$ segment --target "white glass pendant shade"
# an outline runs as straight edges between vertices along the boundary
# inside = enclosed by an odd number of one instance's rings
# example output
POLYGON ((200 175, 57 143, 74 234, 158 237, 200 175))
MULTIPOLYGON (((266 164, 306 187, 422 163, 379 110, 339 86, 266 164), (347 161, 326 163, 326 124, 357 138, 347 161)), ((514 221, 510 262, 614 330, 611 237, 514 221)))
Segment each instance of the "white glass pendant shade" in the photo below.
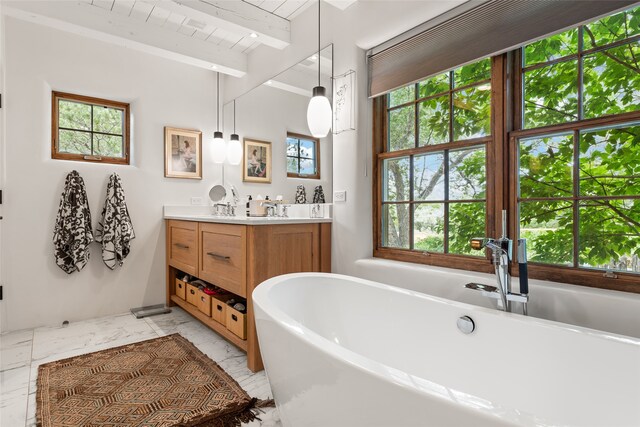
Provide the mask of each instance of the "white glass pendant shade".
POLYGON ((241 162, 243 153, 243 149, 237 134, 231 134, 230 141, 227 147, 227 160, 229 164, 234 165, 239 165, 241 162))
POLYGON ((307 113, 307 120, 309 129, 312 135, 317 138, 322 138, 327 136, 332 124, 332 109, 326 94, 325 88, 321 86, 313 87, 313 96, 309 103, 307 113))
POLYGON ((226 156, 226 144, 223 138, 222 132, 216 131, 214 133, 214 137, 211 148, 212 152, 212 158, 214 163, 224 163, 226 156))

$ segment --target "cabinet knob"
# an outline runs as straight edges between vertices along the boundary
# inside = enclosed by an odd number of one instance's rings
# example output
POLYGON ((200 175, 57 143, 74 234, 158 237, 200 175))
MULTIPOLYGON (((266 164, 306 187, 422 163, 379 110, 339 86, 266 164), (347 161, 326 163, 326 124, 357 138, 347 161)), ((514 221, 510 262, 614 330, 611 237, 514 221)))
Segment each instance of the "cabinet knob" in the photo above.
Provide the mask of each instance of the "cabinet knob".
POLYGON ((175 246, 182 249, 189 249, 189 246, 187 245, 185 245, 181 243, 174 243, 174 247, 175 246))
POLYGON ((195 293, 195 291, 194 290, 190 290, 190 292, 193 296, 195 293))

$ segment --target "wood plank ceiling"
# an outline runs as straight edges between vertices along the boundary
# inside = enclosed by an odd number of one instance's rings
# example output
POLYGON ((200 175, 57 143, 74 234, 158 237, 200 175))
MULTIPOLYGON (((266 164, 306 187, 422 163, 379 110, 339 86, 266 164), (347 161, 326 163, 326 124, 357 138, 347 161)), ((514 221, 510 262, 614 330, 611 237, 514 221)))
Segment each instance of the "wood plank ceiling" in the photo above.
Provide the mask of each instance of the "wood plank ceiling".
MULTIPOLYGON (((247 53, 259 46, 262 42, 257 38, 252 37, 245 33, 233 32, 199 20, 184 14, 173 12, 163 7, 162 1, 156 4, 143 0, 84 0, 93 5, 120 15, 128 16, 138 20, 162 27, 168 30, 177 32, 184 35, 207 41, 223 48, 238 52, 247 53)), ((292 19, 312 4, 314 0, 241 0, 265 11, 290 21, 292 19)))
POLYGON ((282 50, 290 44, 290 20, 317 2, 314 0, 86 0, 3 0, 3 14, 126 46, 200 67, 207 68, 238 77, 243 76, 247 70, 247 54, 262 44, 282 50))

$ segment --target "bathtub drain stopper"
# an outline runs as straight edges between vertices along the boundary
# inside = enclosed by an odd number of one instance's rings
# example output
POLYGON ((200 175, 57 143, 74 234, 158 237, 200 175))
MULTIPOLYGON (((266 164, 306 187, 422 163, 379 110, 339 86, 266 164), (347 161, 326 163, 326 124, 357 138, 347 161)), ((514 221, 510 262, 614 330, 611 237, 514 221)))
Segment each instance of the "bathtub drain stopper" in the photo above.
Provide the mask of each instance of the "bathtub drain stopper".
POLYGON ((475 329, 475 324, 473 320, 473 319, 468 316, 464 315, 466 316, 461 316, 457 321, 457 326, 460 331, 465 334, 469 334, 473 332, 475 329))

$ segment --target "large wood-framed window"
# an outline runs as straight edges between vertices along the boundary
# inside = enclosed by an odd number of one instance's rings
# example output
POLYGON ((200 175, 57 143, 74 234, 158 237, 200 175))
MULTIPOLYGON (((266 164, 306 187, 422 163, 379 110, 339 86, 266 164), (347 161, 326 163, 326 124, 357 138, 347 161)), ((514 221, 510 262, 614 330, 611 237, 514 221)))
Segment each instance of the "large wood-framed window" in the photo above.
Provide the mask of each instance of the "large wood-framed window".
POLYGON ((535 277, 640 293, 640 133, 640 8, 634 8, 567 31, 525 46, 517 52, 515 68, 517 76, 514 130, 510 134, 511 173, 512 177, 510 211, 512 215, 512 235, 527 239, 532 272, 535 277))
POLYGON ((464 66, 397 90, 376 100, 376 198, 375 256, 435 265, 462 266, 483 271, 489 271, 482 252, 473 252, 468 243, 471 237, 486 234, 495 227, 488 219, 493 208, 488 206, 494 186, 494 172, 487 170, 487 158, 494 158, 495 124, 493 106, 502 98, 493 96, 492 85, 497 83, 493 77, 502 66, 502 57, 495 59, 486 59, 464 66))
POLYGON ((467 248, 468 239, 476 235, 498 237, 500 210, 509 210, 509 237, 528 239, 531 277, 640 293, 640 68, 640 7, 586 24, 490 59, 493 65, 490 80, 474 81, 468 89, 454 80, 458 69, 374 99, 374 256, 457 268, 491 271, 490 261, 467 248), (480 91, 487 83, 491 87, 491 107, 484 115, 489 131, 482 134, 462 132, 462 127, 475 128, 478 122, 473 113, 481 102, 463 95, 480 91), (484 150, 486 163, 472 161, 484 150), (456 154, 472 151, 456 165, 456 154))
POLYGON ((52 95, 52 158, 56 159, 121 164, 130 164, 130 147, 129 104, 120 102, 54 91, 52 95))

